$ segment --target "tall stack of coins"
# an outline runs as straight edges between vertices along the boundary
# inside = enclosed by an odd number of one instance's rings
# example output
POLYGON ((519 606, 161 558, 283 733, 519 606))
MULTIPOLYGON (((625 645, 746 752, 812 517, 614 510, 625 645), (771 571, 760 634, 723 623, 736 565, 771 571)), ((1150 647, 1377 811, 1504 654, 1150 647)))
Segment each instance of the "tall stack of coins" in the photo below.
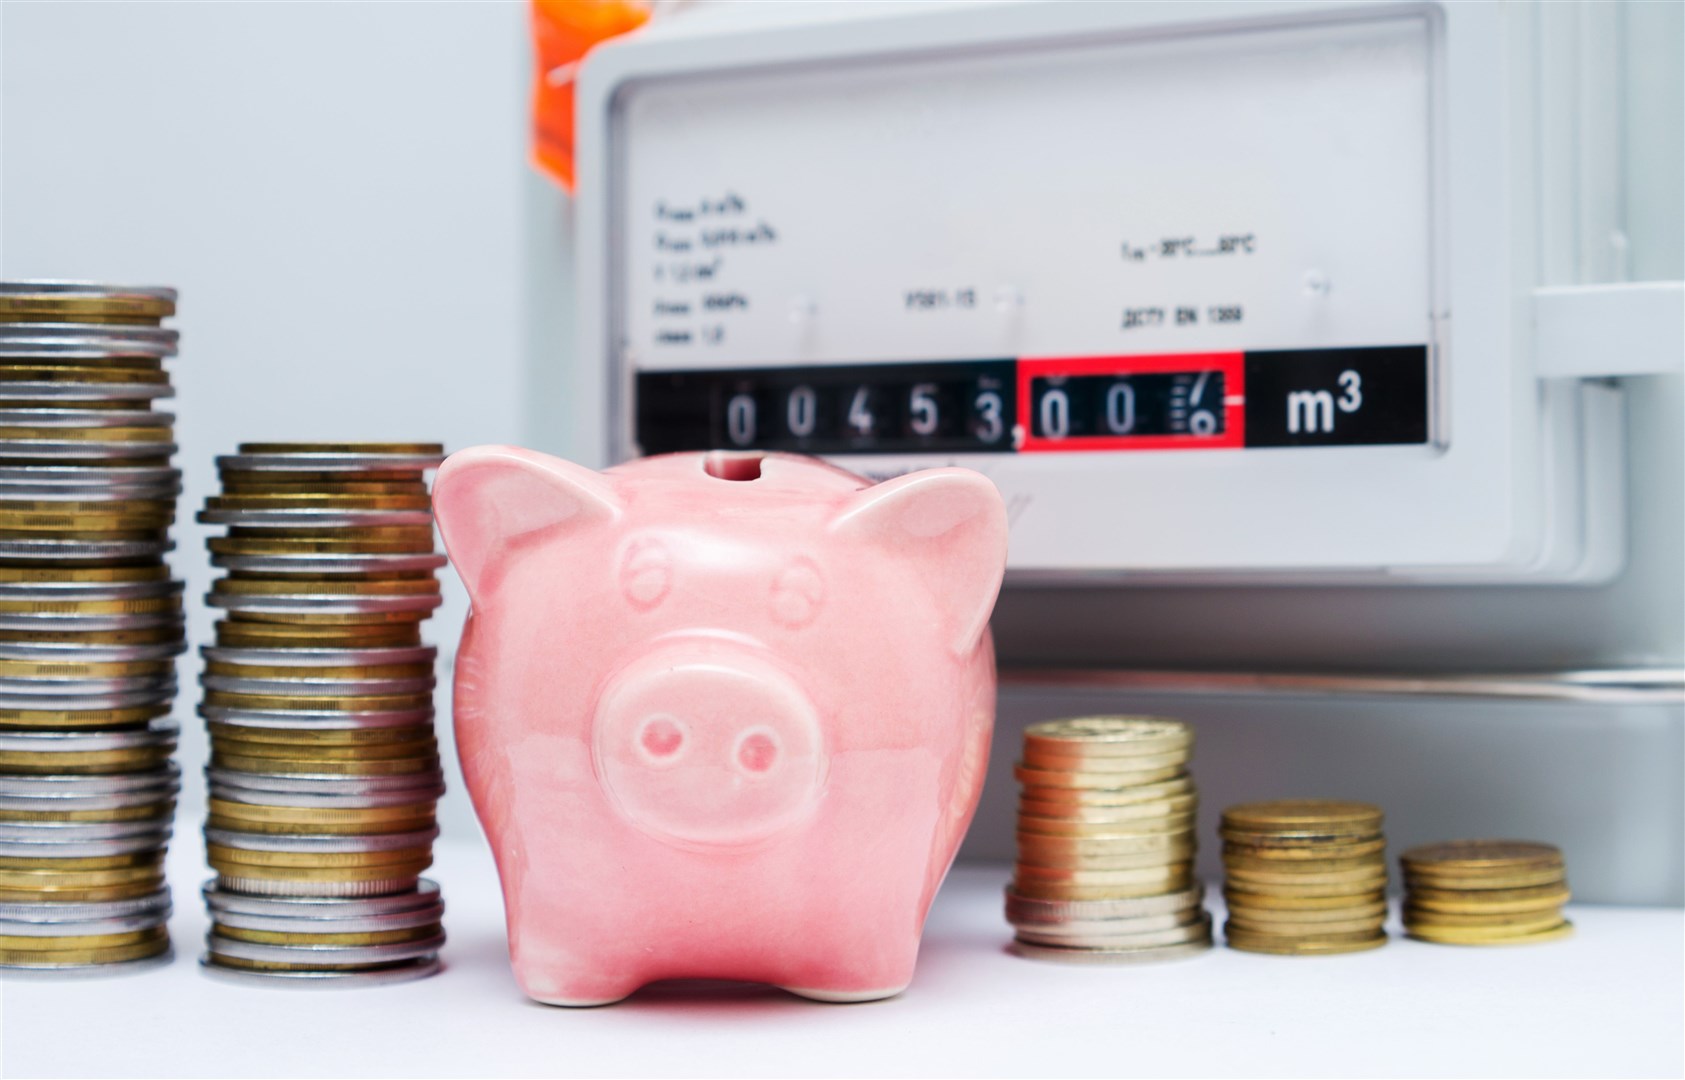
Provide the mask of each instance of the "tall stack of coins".
POLYGON ((165 563, 181 475, 172 466, 173 416, 152 406, 173 392, 163 361, 176 353, 177 332, 160 324, 175 313, 176 291, 54 282, 0 283, 0 967, 69 969, 143 962, 167 954, 170 899, 162 869, 180 779, 170 757, 176 743, 174 659, 184 648, 181 590, 165 563))
POLYGON ((222 486, 198 518, 228 531, 209 541, 213 564, 225 571, 206 599, 226 613, 216 626, 216 645, 204 647, 202 714, 210 734, 208 860, 218 877, 204 889, 213 923, 204 964, 213 970, 299 982, 388 982, 438 971, 443 905, 436 886, 419 876, 431 863, 442 777, 433 725, 434 647, 422 644, 419 625, 440 603, 432 517, 425 473, 443 460, 438 444, 350 443, 248 443, 218 461, 222 486))
POLYGON ((1403 920, 1408 937, 1444 944, 1481 945, 1525 944, 1555 940, 1571 935, 1573 927, 1560 910, 1570 897, 1562 852, 1550 844, 1507 840, 1459 840, 1414 847, 1400 856, 1406 887, 1403 920))
POLYGON ((1014 951, 1023 956, 1072 962, 1113 963, 1167 959, 1202 952, 1211 946, 1211 920, 1203 905, 1203 888, 1194 877, 1196 794, 1186 766, 1192 752, 1193 730, 1181 721, 1149 717, 1091 717, 1034 724, 1025 731, 1023 758, 1014 771, 1021 784, 1015 877, 1007 892, 1006 915, 1015 930, 1014 951))
POLYGON ((1254 952, 1290 955, 1312 955, 1356 952, 1385 945, 1387 871, 1381 809, 1367 804, 1332 800, 1283 800, 1234 806, 1224 811, 1221 821, 1228 913, 1224 936, 1231 947, 1254 952))

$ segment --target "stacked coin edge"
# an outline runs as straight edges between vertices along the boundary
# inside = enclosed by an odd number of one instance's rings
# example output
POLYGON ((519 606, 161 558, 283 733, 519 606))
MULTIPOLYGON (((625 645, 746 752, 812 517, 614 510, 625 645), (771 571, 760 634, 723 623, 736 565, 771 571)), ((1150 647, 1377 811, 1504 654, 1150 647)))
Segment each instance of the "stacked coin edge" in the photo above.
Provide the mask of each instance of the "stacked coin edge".
POLYGON ((1402 913, 1405 932, 1412 939, 1437 944, 1477 946, 1535 944, 1570 937, 1573 927, 1561 910, 1570 898, 1565 864, 1561 851, 1552 845, 1528 841, 1481 839, 1440 842, 1407 849, 1399 858, 1406 888, 1402 913))

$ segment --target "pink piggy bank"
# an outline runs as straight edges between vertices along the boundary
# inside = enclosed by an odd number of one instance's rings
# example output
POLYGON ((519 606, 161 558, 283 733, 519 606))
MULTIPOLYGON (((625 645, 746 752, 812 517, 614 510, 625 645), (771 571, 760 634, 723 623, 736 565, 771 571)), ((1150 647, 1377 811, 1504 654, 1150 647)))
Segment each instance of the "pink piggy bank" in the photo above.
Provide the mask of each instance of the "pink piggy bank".
POLYGON ((1004 571, 1008 527, 1000 495, 984 476, 955 467, 918 472, 876 486, 810 457, 696 452, 645 459, 599 472, 514 447, 479 447, 452 455, 438 473, 433 501, 447 548, 473 602, 456 661, 454 726, 467 785, 496 855, 504 892, 514 972, 527 995, 554 1005, 614 1003, 654 980, 694 977, 763 981, 824 1002, 892 997, 911 982, 924 918, 975 810, 985 770, 995 707, 993 648, 987 625, 1004 571))

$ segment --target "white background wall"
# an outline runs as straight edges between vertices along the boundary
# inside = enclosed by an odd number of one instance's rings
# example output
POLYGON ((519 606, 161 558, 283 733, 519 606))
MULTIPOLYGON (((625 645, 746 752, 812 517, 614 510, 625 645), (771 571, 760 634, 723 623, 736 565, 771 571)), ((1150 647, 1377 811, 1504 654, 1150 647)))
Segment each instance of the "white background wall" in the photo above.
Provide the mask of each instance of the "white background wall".
MULTIPOLYGON (((482 442, 524 442, 527 305, 524 199, 546 198, 526 163, 527 36, 522 3, 383 4, 5 3, 0 17, 0 276, 77 278, 179 287, 182 355, 173 365, 181 467, 186 471, 174 565, 186 579, 194 653, 180 666, 184 824, 203 807, 199 771, 204 755, 202 724, 195 715, 197 646, 210 638, 211 614, 199 601, 212 578, 194 511, 216 484, 213 458, 244 440, 331 439, 441 440, 452 450, 482 442)), ((460 586, 447 570, 447 604, 428 625, 427 639, 449 646, 466 611, 460 586)), ((474 828, 452 758, 444 827, 458 836, 474 828)))

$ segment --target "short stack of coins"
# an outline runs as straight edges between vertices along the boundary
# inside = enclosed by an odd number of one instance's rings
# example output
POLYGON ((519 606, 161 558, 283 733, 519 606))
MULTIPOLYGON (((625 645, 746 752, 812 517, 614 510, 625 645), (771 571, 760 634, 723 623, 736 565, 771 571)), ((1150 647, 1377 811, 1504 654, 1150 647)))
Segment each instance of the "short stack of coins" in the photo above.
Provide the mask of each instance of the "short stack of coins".
POLYGON ((1562 852, 1553 845, 1524 841, 1484 839, 1441 842, 1408 849, 1400 858, 1406 886, 1403 920, 1407 935, 1417 940, 1457 945, 1504 945, 1536 943, 1561 939, 1572 934, 1572 925, 1561 912, 1570 897, 1562 852))
POLYGON ((1220 824, 1228 915, 1224 936, 1231 947, 1253 952, 1287 955, 1319 955, 1365 951, 1385 944, 1387 874, 1382 810, 1364 803, 1309 799, 1265 802, 1234 806, 1224 811, 1220 824))
POLYGON ((204 964, 215 971, 301 983, 376 983, 425 976, 439 969, 443 905, 436 886, 419 876, 432 862, 436 802, 444 789, 434 730, 435 647, 422 644, 419 625, 440 603, 433 523, 425 474, 443 459, 440 445, 383 443, 248 443, 218 460, 221 488, 198 517, 228 531, 209 540, 213 565, 225 571, 206 599, 222 612, 214 645, 204 647, 202 714, 210 735, 208 861, 217 876, 204 890, 212 921, 204 964))
POLYGON ((1203 952, 1211 947, 1211 920, 1203 905, 1203 888, 1194 877, 1196 793, 1186 767, 1192 751, 1193 730, 1181 721, 1152 717, 1087 717, 1034 724, 1025 731, 1023 757, 1014 772, 1021 785, 1018 813, 1018 859, 1006 899, 1006 917, 1016 930, 1012 950, 1025 957, 1084 963, 1125 963, 1169 959, 1203 952))
POLYGON ((163 867, 180 779, 171 758, 179 728, 169 717, 175 694, 175 657, 184 650, 181 586, 165 564, 181 479, 173 466, 173 416, 152 406, 174 393, 163 363, 177 351, 177 332, 161 324, 176 312, 175 290, 57 282, 0 283, 0 967, 53 970, 118 968, 168 956, 170 900, 163 867))

